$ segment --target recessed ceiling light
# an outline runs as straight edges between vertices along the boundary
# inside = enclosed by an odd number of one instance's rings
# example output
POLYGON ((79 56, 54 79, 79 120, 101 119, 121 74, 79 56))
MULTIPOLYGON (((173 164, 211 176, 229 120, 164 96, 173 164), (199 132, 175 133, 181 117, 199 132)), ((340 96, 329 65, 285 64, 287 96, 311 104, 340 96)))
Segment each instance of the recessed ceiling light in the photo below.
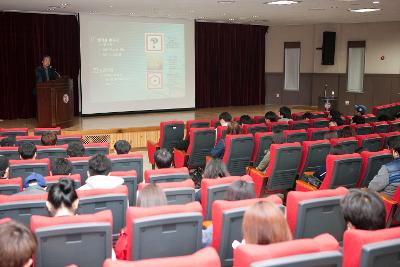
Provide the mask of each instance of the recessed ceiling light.
POLYGON ((259 18, 259 16, 257 15, 253 15, 252 18, 259 18))
POLYGON ((374 1, 371 3, 375 4, 379 4, 381 2, 379 1, 374 1))
POLYGON ((358 9, 349 9, 349 11, 357 13, 363 13, 374 12, 381 11, 381 9, 377 8, 360 8, 358 9))
POLYGON ((128 13, 131 15, 135 15, 135 13, 133 12, 128 13))
POLYGON ((228 20, 230 21, 234 21, 236 19, 234 18, 229 18, 228 20))
POLYGON ((276 1, 266 2, 263 4, 278 5, 287 5, 296 4, 300 2, 301 1, 297 1, 283 0, 278 0, 276 1))
POLYGON ((231 4, 236 2, 236 0, 220 0, 218 1, 217 2, 217 3, 222 4, 231 4))
POLYGON ((110 5, 109 8, 112 8, 114 6, 110 5))
POLYGON ((59 7, 61 8, 65 8, 69 6, 71 4, 67 3, 63 2, 65 3, 61 3, 59 7))
POLYGON ((54 11, 57 9, 53 7, 50 7, 45 10, 47 11, 54 11))
POLYGON ((202 16, 200 17, 198 18, 200 19, 206 19, 206 17, 202 16))

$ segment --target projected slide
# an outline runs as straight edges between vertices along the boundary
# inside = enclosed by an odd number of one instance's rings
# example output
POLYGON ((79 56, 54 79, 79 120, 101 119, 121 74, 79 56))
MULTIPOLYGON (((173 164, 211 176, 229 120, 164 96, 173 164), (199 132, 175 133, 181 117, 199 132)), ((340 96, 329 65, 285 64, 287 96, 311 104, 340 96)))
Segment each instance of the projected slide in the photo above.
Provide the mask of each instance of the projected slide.
POLYGON ((81 15, 82 93, 82 114, 169 109, 194 107, 194 63, 193 22, 182 21, 184 22, 166 20, 162 21, 138 21, 128 17, 81 15))

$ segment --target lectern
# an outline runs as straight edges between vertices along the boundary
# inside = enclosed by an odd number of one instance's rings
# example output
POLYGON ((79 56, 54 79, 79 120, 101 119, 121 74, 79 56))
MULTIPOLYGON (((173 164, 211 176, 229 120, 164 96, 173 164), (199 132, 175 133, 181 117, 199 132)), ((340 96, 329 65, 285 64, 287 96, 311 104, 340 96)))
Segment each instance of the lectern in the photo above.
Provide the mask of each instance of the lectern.
POLYGON ((56 127, 58 126, 63 128, 73 126, 74 110, 73 85, 72 79, 65 77, 61 77, 60 79, 39 83, 37 85, 37 111, 38 127, 56 127))

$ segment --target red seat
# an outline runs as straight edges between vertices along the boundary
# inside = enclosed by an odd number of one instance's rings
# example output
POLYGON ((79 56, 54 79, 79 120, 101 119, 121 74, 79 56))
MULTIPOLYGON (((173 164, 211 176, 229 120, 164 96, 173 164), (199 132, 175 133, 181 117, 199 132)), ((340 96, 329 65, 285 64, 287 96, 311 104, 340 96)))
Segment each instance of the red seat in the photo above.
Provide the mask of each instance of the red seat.
POLYGON ((242 240, 242 222, 245 209, 257 202, 264 201, 272 202, 278 205, 282 205, 282 199, 275 195, 273 195, 266 198, 259 198, 236 201, 232 201, 218 200, 213 203, 212 208, 212 223, 213 227, 212 246, 217 250, 222 262, 222 266, 232 264, 233 257, 232 244, 233 240, 242 240))
POLYGON ((73 167, 72 172, 72 174, 79 174, 81 178, 81 185, 85 184, 86 180, 88 177, 88 162, 90 158, 91 157, 71 157, 66 159, 71 162, 71 163, 73 167))
POLYGON ((124 185, 126 185, 128 189, 128 193, 129 203, 130 206, 134 206, 136 205, 136 201, 137 189, 139 183, 138 180, 139 179, 136 171, 135 170, 132 170, 128 171, 113 171, 109 173, 109 176, 113 176, 120 177, 124 179, 124 185))
POLYGON ((226 137, 227 127, 228 126, 218 126, 217 129, 216 144, 222 139, 226 137))
POLYGON ((184 121, 169 121, 165 122, 160 122, 160 137, 157 143, 149 140, 147 142, 148 157, 149 161, 152 164, 153 170, 155 166, 154 156, 155 152, 160 148, 165 148, 172 152, 174 147, 183 140, 184 134, 184 121))
POLYGON ((188 148, 186 152, 182 150, 174 149, 174 159, 175 167, 178 168, 185 166, 191 169, 196 168, 204 168, 206 164, 206 156, 208 156, 215 145, 216 135, 215 129, 211 128, 190 128, 190 143, 188 148))
POLYGON ((251 162, 253 152, 254 144, 254 140, 253 135, 249 134, 240 134, 238 135, 227 135, 225 141, 225 150, 224 155, 222 160, 226 165, 229 172, 232 176, 238 176, 246 174, 246 167, 250 165, 250 160, 251 162))
POLYGON ((260 132, 255 134, 254 145, 251 162, 253 163, 253 166, 258 166, 258 165, 263 158, 265 154, 265 150, 269 149, 269 148, 272 143, 272 139, 273 133, 269 132, 265 133, 266 132, 260 133, 260 132))
POLYGON ((8 179, 0 179, 0 195, 12 195, 22 191, 23 189, 23 185, 22 180, 19 176, 18 178, 8 179))
POLYGON ((40 136, 44 134, 45 133, 53 132, 54 133, 57 135, 61 135, 61 128, 59 127, 54 127, 52 128, 34 128, 34 135, 36 136, 40 136))
POLYGON ((182 181, 190 178, 189 171, 187 167, 183 167, 181 168, 170 168, 151 170, 146 170, 144 173, 144 179, 146 183, 156 183, 171 182, 182 181))
POLYGON ((327 133, 331 130, 327 127, 323 128, 309 128, 307 129, 308 135, 308 140, 313 141, 319 140, 323 140, 324 138, 325 133, 327 133))
POLYGON ((18 147, 0 147, 0 155, 5 157, 9 159, 10 160, 18 160, 20 159, 20 155, 18 151, 18 147))
POLYGON ((390 132, 390 126, 387 122, 383 121, 379 122, 374 122, 370 123, 373 128, 374 133, 385 133, 390 132))
POLYGON ((305 172, 313 172, 322 167, 326 165, 326 157, 329 153, 330 149, 330 142, 327 140, 319 140, 315 141, 306 141, 302 143, 302 156, 298 174, 301 178, 305 172))
POLYGON ((344 235, 343 248, 343 267, 366 266, 398 266, 398 254, 400 243, 399 244, 400 231, 400 227, 393 228, 372 231, 362 230, 357 230, 355 229, 346 231, 344 235))
POLYGON ((215 118, 211 120, 210 125, 211 127, 218 128, 216 127, 220 126, 220 122, 219 118, 215 118))
POLYGON ((382 165, 386 164, 393 160, 393 158, 392 154, 389 149, 376 152, 364 151, 361 153, 362 161, 362 169, 360 178, 356 186, 359 187, 368 187, 368 186, 370 182, 378 172, 382 165))
POLYGON ((57 145, 69 144, 71 143, 78 142, 82 142, 82 135, 58 135, 57 138, 57 145))
POLYGON ((92 156, 97 154, 101 154, 105 155, 109 154, 109 143, 92 143, 88 144, 84 144, 85 150, 85 156, 92 156))
POLYGON ((354 129, 357 135, 363 135, 372 134, 373 132, 373 128, 370 124, 366 123, 364 124, 351 124, 351 128, 354 129))
MULTIPOLYGON (((234 251, 234 267, 247 267, 254 266, 253 263, 266 260, 269 260, 282 258, 282 267, 289 256, 303 257, 309 255, 311 260, 317 256, 321 252, 334 252, 341 260, 340 253, 338 255, 339 248, 339 244, 334 237, 328 234, 324 234, 311 239, 302 239, 283 242, 266 245, 255 245, 251 244, 241 245, 236 249, 234 251)), ((300 262, 291 266, 322 266, 320 265, 305 265, 300 262)), ((341 266, 339 265, 328 265, 331 266, 341 266)))
POLYGON ((377 121, 377 117, 373 114, 363 114, 365 115, 361 115, 365 118, 365 122, 368 123, 372 123, 377 121))
POLYGON ((136 171, 138 183, 141 183, 143 180, 143 155, 141 154, 110 154, 106 156, 111 160, 112 166, 112 172, 125 171, 132 171, 132 170, 136 171))
POLYGON ((291 130, 297 130, 306 129, 310 128, 310 121, 308 120, 293 120, 288 122, 290 131, 291 130))
POLYGON ((36 146, 37 150, 37 154, 36 158, 38 159, 49 158, 49 159, 54 158, 65 158, 67 155, 67 151, 68 145, 45 146, 40 146, 38 145, 36 146))
POLYGON ((141 260, 132 262, 124 261, 114 261, 109 259, 104 262, 103 267, 197 267, 201 266, 214 267, 221 267, 219 256, 213 248, 204 248, 192 254, 187 256, 183 256, 163 258, 158 258, 145 260, 141 260))
MULTIPOLYGON (((165 195, 166 194, 168 205, 180 205, 189 203, 195 201, 195 183, 190 179, 185 180, 177 182, 159 183, 157 185, 164 190, 165 195)), ((150 184, 145 183, 141 183, 138 188, 139 192, 146 186, 150 184)))
POLYGON ((190 133, 190 129, 195 128, 210 128, 210 121, 208 120, 187 120, 186 123, 186 140, 188 137, 188 133, 190 133))
POLYGON ((356 137, 358 141, 358 146, 363 148, 369 151, 374 152, 382 150, 382 137, 377 134, 370 134, 368 135, 360 135, 356 137))
POLYGON ((32 216, 31 221, 31 228, 38 240, 38 248, 34 257, 35 267, 53 266, 64 266, 72 264, 79 266, 101 266, 106 258, 111 258, 112 248, 112 240, 111 236, 113 223, 111 211, 103 211, 95 214, 72 216, 52 217, 32 216))
POLYGON ((28 128, 0 128, 0 136, 7 136, 15 138, 17 136, 27 136, 28 134, 28 128))
POLYGON ((316 128, 322 128, 329 127, 329 120, 325 118, 318 118, 314 119, 310 119, 310 122, 311 126, 309 127, 316 128))
POLYGON ((18 146, 23 142, 29 142, 35 145, 40 145, 42 144, 41 140, 41 136, 16 136, 16 145, 18 146))
POLYGON ((390 131, 392 132, 396 131, 400 131, 400 119, 395 120, 386 122, 388 123, 390 127, 390 131))
POLYGON ((265 125, 265 116, 263 116, 257 115, 259 116, 255 116, 254 115, 253 120, 256 124, 260 123, 264 123, 265 125))
POLYGON ((338 146, 339 145, 343 147, 346 151, 348 153, 353 153, 357 150, 359 146, 358 141, 356 137, 347 137, 345 138, 336 138, 330 139, 331 146, 334 148, 338 146))
POLYGON ((303 120, 303 116, 305 112, 295 112, 297 113, 292 113, 292 119, 296 121, 297 120, 303 120))
POLYGON ((277 122, 271 122, 266 124, 269 132, 274 132, 278 131, 289 130, 289 125, 287 121, 279 121, 277 122))
POLYGON ((347 125, 351 125, 353 116, 345 116, 345 124, 347 125))
POLYGON ((308 135, 306 130, 302 129, 303 130, 287 130, 283 131, 283 133, 287 143, 299 142, 301 143, 308 140, 308 135))
POLYGON ((349 192, 345 187, 338 187, 340 188, 305 192, 293 191, 288 193, 286 204, 286 216, 288 224, 292 232, 294 238, 298 239, 303 238, 311 238, 324 233, 328 233, 335 237, 338 241, 342 240, 343 233, 347 227, 343 217, 340 204, 341 198, 349 192))
POLYGON ((255 135, 255 133, 260 132, 267 132, 267 127, 265 123, 262 123, 258 124, 244 124, 243 127, 243 133, 246 134, 251 134, 255 135))
POLYGON ((225 192, 230 186, 233 182, 241 180, 248 182, 253 184, 253 181, 251 177, 247 175, 241 177, 239 176, 234 176, 215 179, 208 179, 204 178, 201 182, 201 200, 203 216, 205 220, 210 220, 212 212, 212 205, 215 200, 223 200, 225 192))
POLYGON ((313 119, 323 118, 326 118, 328 114, 326 112, 322 111, 313 111, 311 112, 313 119))
POLYGON ((329 129, 332 131, 336 131, 339 138, 342 138, 342 134, 343 128, 347 127, 349 125, 342 125, 340 126, 329 126, 329 129))
POLYGON ((400 141, 400 131, 396 132, 382 133, 378 134, 383 138, 383 148, 387 149, 389 145, 392 144, 396 143, 400 141))
POLYGON ((60 179, 65 177, 70 179, 74 181, 74 186, 76 189, 80 187, 81 185, 81 178, 79 174, 73 174, 71 175, 62 175, 46 176, 44 177, 46 182, 47 187, 49 187, 54 184, 58 183, 60 179))
POLYGON ((146 208, 134 207, 128 208, 126 217, 127 249, 127 260, 138 260, 152 258, 190 255, 201 248, 201 236, 202 222, 201 207, 198 202, 193 202, 185 205, 174 205, 146 208))
POLYGON ((10 160, 9 163, 9 178, 22 177, 24 181, 24 179, 33 172, 40 174, 44 176, 48 176, 50 173, 50 160, 48 159, 37 159, 32 160, 10 160))

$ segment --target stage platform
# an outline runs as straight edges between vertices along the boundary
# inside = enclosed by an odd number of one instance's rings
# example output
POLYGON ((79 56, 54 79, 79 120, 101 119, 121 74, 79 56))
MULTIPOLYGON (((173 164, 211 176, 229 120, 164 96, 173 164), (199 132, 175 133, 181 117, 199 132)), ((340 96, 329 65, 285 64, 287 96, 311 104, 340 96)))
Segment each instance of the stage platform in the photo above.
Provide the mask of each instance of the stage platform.
MULTIPOLYGON (((217 117, 222 112, 227 111, 231 113, 233 117, 245 114, 252 116, 259 115, 263 115, 270 110, 278 112, 280 106, 274 105, 260 105, 258 106, 222 107, 214 108, 197 109, 189 111, 160 112, 140 114, 128 114, 76 117, 75 122, 73 127, 62 129, 63 134, 82 134, 85 143, 98 142, 109 142, 111 149, 116 140, 122 139, 128 140, 131 143, 134 150, 141 150, 145 149, 147 140, 158 140, 159 136, 159 125, 161 121, 178 120, 184 121, 196 119, 205 119, 210 120, 217 117)), ((37 126, 36 118, 30 119, 6 120, 0 122, 0 128, 26 127, 32 130, 37 126)), ((304 106, 288 106, 292 108, 292 112, 299 112, 307 110, 316 110, 316 107, 304 106)))

